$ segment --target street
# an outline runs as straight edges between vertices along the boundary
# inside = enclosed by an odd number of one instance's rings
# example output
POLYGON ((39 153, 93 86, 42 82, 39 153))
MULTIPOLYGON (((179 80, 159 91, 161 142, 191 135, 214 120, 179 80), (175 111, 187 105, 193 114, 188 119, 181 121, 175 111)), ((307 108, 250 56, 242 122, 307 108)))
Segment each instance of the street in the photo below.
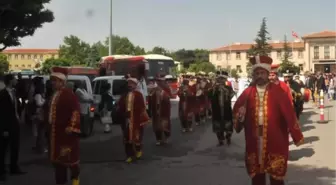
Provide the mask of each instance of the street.
MULTIPOLYGON (((247 185, 251 182, 245 170, 244 157, 244 133, 234 134, 231 146, 216 147, 217 142, 212 130, 210 121, 203 125, 196 127, 193 133, 181 134, 180 129, 180 124, 177 118, 177 101, 172 101, 172 135, 167 146, 155 147, 155 141, 151 126, 146 127, 144 141, 144 158, 134 164, 124 164, 125 158, 119 125, 113 125, 111 134, 103 134, 103 128, 98 122, 95 126, 95 132, 93 137, 81 141, 81 185, 172 185, 192 185, 247 185)), ((304 112, 300 120, 306 143, 298 148, 291 144, 290 149, 290 158, 286 183, 292 185, 335 185, 335 174, 336 170, 335 159, 335 110, 333 103, 327 103, 325 114, 326 119, 331 120, 326 124, 319 124, 315 122, 319 119, 319 110, 311 103, 306 103, 304 112)), ((14 185, 25 185, 29 184, 40 185, 50 185, 54 184, 52 167, 45 156, 33 154, 30 149, 33 143, 32 138, 29 134, 23 134, 21 158, 21 167, 29 173, 27 175, 15 177, 10 177, 7 184, 14 185)))

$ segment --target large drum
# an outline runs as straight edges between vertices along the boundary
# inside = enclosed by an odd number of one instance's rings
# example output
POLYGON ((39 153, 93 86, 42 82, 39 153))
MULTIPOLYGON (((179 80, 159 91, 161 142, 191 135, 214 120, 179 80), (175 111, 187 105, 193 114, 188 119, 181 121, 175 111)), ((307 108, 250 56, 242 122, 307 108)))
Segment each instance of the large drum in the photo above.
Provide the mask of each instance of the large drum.
POLYGON ((310 89, 305 88, 304 91, 304 95, 303 93, 304 98, 303 96, 305 102, 309 102, 311 96, 311 92, 310 89))

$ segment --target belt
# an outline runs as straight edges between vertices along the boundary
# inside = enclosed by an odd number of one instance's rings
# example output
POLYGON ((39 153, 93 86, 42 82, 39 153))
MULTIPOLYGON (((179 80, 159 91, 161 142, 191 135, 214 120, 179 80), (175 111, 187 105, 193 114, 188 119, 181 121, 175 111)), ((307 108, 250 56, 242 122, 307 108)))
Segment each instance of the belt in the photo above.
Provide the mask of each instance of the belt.
POLYGON ((259 125, 258 128, 258 136, 263 136, 263 125, 259 125))

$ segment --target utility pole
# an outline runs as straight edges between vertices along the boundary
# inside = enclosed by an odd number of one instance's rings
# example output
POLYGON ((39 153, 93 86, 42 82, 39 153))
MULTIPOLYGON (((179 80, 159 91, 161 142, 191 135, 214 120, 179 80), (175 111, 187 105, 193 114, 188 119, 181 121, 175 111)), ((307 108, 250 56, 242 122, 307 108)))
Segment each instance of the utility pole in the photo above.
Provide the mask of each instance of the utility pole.
POLYGON ((113 54, 112 49, 113 51, 112 42, 112 33, 113 35, 112 30, 112 0, 110 0, 110 18, 109 23, 110 27, 109 34, 109 55, 112 55, 113 54))

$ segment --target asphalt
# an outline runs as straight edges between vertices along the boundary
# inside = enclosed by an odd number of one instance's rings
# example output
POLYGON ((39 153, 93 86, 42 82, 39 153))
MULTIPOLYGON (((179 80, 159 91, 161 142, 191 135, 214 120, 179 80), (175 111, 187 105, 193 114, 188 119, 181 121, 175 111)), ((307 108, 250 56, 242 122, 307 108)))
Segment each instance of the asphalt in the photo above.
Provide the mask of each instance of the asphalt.
MULTIPOLYGON (((161 147, 155 146, 155 141, 151 126, 145 128, 144 147, 144 158, 133 164, 125 164, 120 128, 115 124, 111 134, 104 134, 102 125, 96 123, 94 136, 81 141, 81 185, 165 185, 184 185, 188 184, 199 185, 246 185, 251 184, 244 166, 244 138, 243 133, 233 135, 232 146, 217 147, 216 138, 212 131, 210 121, 195 128, 193 133, 184 134, 180 133, 180 125, 177 119, 177 102, 172 103, 172 134, 168 145, 161 147)), ((300 121, 307 142, 298 148, 291 145, 287 184, 296 185, 335 185, 335 110, 334 102, 329 102, 326 110, 330 121, 326 124, 317 124, 319 110, 310 103, 305 104, 305 109, 300 121)), ((27 175, 15 177, 9 177, 8 185, 24 185, 29 184, 40 185, 53 185, 53 170, 45 156, 32 153, 30 149, 32 139, 28 129, 24 129, 21 153, 21 167, 29 173, 27 175)))

